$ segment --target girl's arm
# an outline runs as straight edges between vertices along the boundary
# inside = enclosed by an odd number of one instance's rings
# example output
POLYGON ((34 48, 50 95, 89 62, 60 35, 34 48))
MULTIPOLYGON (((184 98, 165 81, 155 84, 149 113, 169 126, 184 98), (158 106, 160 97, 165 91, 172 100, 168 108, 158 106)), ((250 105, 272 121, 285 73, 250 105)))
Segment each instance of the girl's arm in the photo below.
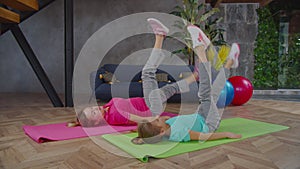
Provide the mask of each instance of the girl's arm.
POLYGON ((76 117, 76 120, 69 122, 67 124, 68 127, 72 127, 81 126, 81 125, 78 119, 76 117))
POLYGON ((237 134, 229 132, 225 132, 209 133, 203 133, 194 131, 190 130, 192 131, 189 131, 191 141, 192 140, 203 140, 201 141, 208 140, 216 140, 220 139, 227 138, 237 139, 243 137, 239 134, 237 134))
POLYGON ((136 115, 129 113, 129 120, 135 122, 141 122, 145 120, 149 121, 153 121, 154 119, 159 118, 157 116, 151 117, 144 117, 136 115))

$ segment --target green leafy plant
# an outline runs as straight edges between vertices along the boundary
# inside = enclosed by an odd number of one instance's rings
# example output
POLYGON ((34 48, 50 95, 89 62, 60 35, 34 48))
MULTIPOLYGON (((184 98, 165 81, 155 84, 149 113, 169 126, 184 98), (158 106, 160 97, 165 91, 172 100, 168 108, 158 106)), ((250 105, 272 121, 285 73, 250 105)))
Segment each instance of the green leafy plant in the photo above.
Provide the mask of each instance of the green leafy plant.
POLYGON ((224 29, 218 27, 218 23, 223 19, 222 17, 213 19, 212 16, 220 11, 218 8, 213 8, 209 10, 204 8, 206 7, 204 3, 199 4, 198 0, 183 0, 183 6, 176 6, 174 10, 171 14, 175 15, 183 19, 173 24, 183 32, 178 32, 172 35, 173 36, 179 38, 184 41, 186 45, 181 49, 174 51, 173 54, 177 54, 181 53, 189 59, 189 64, 194 64, 194 53, 192 49, 192 44, 190 36, 187 30, 187 26, 191 24, 200 27, 212 42, 216 46, 227 44, 225 43, 223 35, 224 29))
POLYGON ((279 41, 278 32, 276 24, 268 7, 267 7, 257 9, 258 19, 258 32, 255 44, 257 46, 254 50, 255 61, 254 72, 254 78, 253 82, 254 88, 259 89, 277 89, 278 85, 278 65, 279 61, 278 52, 279 54, 278 47, 279 41))

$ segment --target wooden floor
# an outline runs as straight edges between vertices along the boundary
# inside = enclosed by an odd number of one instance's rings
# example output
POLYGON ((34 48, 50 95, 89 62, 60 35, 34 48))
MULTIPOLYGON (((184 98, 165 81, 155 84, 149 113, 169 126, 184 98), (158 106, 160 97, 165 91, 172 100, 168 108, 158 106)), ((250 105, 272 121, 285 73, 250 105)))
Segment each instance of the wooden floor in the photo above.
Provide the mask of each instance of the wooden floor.
MULTIPOLYGON (((224 169, 229 168, 246 168, 257 169, 274 168, 295 169, 300 168, 300 102, 292 102, 265 100, 250 100, 245 106, 228 107, 224 114, 224 118, 231 117, 242 117, 267 122, 289 126, 291 129, 245 140, 215 147, 203 150, 184 154, 164 159, 156 159, 150 158, 149 163, 142 163, 135 159, 116 155, 107 151, 96 144, 89 138, 83 138, 64 141, 51 142, 40 144, 33 141, 24 134, 22 128, 23 125, 37 125, 69 121, 74 117, 74 110, 71 108, 53 108, 46 95, 38 94, 9 94, 1 93, 0 98, 0 168, 6 168, 10 169, 21 168, 68 168, 72 169, 81 168, 136 168, 153 168, 157 169, 162 168, 206 168, 220 168, 224 169)), ((177 104, 168 105, 168 111, 175 111, 180 106, 177 104)))

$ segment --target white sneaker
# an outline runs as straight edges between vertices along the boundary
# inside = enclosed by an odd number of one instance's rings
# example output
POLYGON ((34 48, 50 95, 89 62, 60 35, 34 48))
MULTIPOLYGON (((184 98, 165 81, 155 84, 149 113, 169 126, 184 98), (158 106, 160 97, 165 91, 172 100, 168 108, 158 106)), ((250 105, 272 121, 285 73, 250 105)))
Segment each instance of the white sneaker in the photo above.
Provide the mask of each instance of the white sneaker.
POLYGON ((206 49, 209 45, 211 43, 207 36, 205 34, 201 29, 194 25, 191 25, 187 27, 188 30, 191 36, 193 44, 193 48, 196 48, 198 46, 202 46, 202 44, 205 48, 206 49))
POLYGON ((238 44, 237 43, 233 43, 231 47, 231 49, 228 57, 234 61, 233 66, 232 64, 231 68, 237 68, 239 65, 239 60, 238 60, 240 53, 240 48, 238 44))
POLYGON ((166 36, 169 31, 169 29, 158 20, 153 18, 148 18, 147 20, 152 28, 153 32, 156 34, 166 36))

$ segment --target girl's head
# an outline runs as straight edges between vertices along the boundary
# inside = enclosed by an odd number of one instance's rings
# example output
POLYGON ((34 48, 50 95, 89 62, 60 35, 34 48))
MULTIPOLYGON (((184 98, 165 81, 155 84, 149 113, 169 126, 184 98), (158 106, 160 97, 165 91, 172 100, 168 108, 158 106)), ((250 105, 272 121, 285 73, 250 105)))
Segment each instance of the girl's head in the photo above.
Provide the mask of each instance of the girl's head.
POLYGON ((103 119, 105 112, 108 110, 105 108, 102 107, 104 106, 91 106, 93 107, 88 107, 84 108, 81 112, 77 114, 77 120, 78 118, 81 125, 81 126, 86 127, 93 127, 98 126, 103 122, 104 118, 103 119))
POLYGON ((167 135, 166 134, 166 132, 169 128, 169 125, 164 122, 168 119, 166 116, 161 116, 150 122, 146 120, 142 121, 143 122, 138 123, 137 131, 139 136, 133 139, 132 138, 132 143, 137 144, 142 144, 146 143, 150 144, 157 143, 161 141, 162 141, 163 136, 167 135))

